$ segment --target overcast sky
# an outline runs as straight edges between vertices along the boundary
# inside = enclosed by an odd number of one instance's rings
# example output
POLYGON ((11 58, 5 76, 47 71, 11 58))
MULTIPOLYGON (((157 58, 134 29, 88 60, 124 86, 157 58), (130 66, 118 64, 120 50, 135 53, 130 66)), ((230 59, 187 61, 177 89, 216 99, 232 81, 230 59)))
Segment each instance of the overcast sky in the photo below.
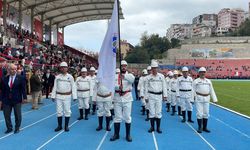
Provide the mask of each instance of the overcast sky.
MULTIPOLYGON (((147 31, 149 34, 156 33, 161 36, 165 36, 167 28, 172 24, 179 23, 191 23, 192 19, 196 16, 205 13, 217 13, 223 8, 241 8, 248 12, 248 3, 250 0, 120 0, 122 9, 125 19, 121 21, 121 39, 125 39, 133 45, 137 45, 140 41, 140 38, 143 32, 147 31)), ((77 48, 82 48, 93 51, 97 52, 99 51, 107 29, 107 20, 102 20, 100 21, 92 21, 80 23, 69 26, 65 28, 65 44, 77 48)))

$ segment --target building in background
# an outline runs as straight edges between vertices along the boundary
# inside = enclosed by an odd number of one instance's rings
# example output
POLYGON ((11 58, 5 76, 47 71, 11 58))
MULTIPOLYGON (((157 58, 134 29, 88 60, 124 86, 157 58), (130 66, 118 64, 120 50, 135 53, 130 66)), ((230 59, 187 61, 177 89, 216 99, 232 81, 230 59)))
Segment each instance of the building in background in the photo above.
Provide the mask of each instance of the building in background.
POLYGON ((245 11, 241 9, 235 9, 225 8, 221 10, 218 14, 218 28, 227 28, 229 32, 230 31, 233 31, 240 26, 243 21, 244 23, 244 19, 245 11))
POLYGON ((126 57, 128 52, 132 51, 134 47, 133 45, 127 42, 127 40, 121 40, 121 50, 122 58, 125 58, 126 57))
POLYGON ((167 32, 166 37, 167 37, 169 41, 173 38, 181 40, 188 39, 192 38, 191 37, 192 24, 173 24, 170 26, 171 27, 167 29, 167 32))

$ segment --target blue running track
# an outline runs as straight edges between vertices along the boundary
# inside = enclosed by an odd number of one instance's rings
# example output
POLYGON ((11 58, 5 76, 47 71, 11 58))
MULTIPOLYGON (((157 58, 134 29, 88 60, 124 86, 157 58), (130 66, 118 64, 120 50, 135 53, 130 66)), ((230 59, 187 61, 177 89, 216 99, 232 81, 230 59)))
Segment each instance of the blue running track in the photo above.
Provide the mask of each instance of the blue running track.
MULTIPOLYGON (((43 149, 50 150, 65 150, 69 149, 80 150, 127 150, 132 149, 155 150, 199 150, 246 150, 250 149, 250 120, 236 114, 220 108, 216 106, 211 105, 210 109, 211 115, 209 119, 208 127, 212 132, 199 134, 196 132, 197 126, 195 112, 194 110, 193 117, 194 123, 181 123, 181 119, 178 115, 172 116, 163 107, 163 116, 161 126, 163 132, 162 134, 154 133, 148 133, 149 123, 145 121, 145 116, 140 115, 140 101, 133 101, 132 122, 132 134, 133 142, 129 143, 125 140, 125 125, 123 122, 121 125, 120 139, 114 142, 108 141, 113 134, 113 123, 111 132, 107 132, 103 130, 99 132, 95 131, 97 124, 97 116, 91 115, 88 121, 84 120, 78 121, 77 118, 79 114, 76 102, 72 103, 72 116, 70 122, 70 132, 54 132, 54 129, 57 125, 55 109, 55 104, 49 100, 45 99, 43 104, 39 110, 31 110, 31 104, 24 104, 22 109, 23 117, 21 132, 17 134, 4 134, 6 129, 2 111, 0 114, 0 150, 15 150, 13 149, 23 150, 43 149)), ((14 117, 12 121, 14 122, 14 117)), ((105 120, 103 124, 105 125, 105 120)))

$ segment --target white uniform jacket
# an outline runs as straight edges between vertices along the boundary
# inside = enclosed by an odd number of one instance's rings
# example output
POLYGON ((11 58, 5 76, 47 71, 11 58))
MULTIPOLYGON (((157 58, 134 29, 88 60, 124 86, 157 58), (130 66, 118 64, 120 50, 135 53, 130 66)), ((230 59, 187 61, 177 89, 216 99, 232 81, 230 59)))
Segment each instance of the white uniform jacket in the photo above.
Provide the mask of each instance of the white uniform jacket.
POLYGON ((129 102, 133 101, 132 92, 132 85, 134 82, 135 77, 134 76, 133 74, 126 72, 124 75, 123 73, 124 77, 122 80, 122 90, 121 92, 119 87, 121 86, 120 74, 116 75, 117 77, 114 79, 116 80, 115 83, 115 87, 114 102, 129 102))
MULTIPOLYGON (((167 86, 165 78, 163 74, 159 73, 158 72, 156 76, 155 76, 152 74, 148 75, 146 78, 145 92, 143 96, 145 96, 145 99, 149 99, 149 94, 156 93, 162 93, 163 97, 167 97, 167 89, 166 85, 167 86)), ((161 99, 162 101, 162 96, 161 99)))
POLYGON ((182 98, 189 98, 192 103, 194 100, 194 95, 193 84, 193 80, 190 76, 186 76, 188 77, 186 78, 182 76, 178 78, 177 83, 176 95, 181 97, 182 98))
POLYGON ((73 99, 77 99, 76 85, 75 87, 75 85, 73 76, 67 73, 66 75, 61 74, 57 75, 54 82, 54 86, 52 91, 51 98, 56 99, 62 99, 60 100, 68 99, 69 96, 72 96, 73 99), (65 93, 70 93, 71 91, 71 94, 67 95, 65 95, 65 93), (64 94, 60 94, 60 93, 64 93, 64 94))
POLYGON ((87 75, 84 79, 82 76, 78 76, 80 77, 77 77, 76 82, 77 92, 77 96, 80 98, 84 98, 88 97, 93 96, 93 84, 91 78, 88 76, 87 75))
POLYGON ((195 93, 196 101, 199 102, 199 100, 204 100, 204 102, 209 102, 210 100, 210 95, 211 97, 214 102, 218 102, 217 97, 213 88, 212 83, 209 79, 205 78, 205 79, 198 78, 194 80, 193 87, 195 93), (198 96, 205 97, 205 99, 200 99, 196 97, 200 97, 198 96))

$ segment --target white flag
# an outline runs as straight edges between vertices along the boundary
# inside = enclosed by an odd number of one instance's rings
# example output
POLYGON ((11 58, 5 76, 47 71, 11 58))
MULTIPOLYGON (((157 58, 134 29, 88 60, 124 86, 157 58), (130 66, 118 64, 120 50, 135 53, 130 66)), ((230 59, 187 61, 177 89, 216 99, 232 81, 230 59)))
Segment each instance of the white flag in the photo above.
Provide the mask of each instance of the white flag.
POLYGON ((117 0, 115 0, 114 4, 113 9, 111 20, 103 42, 101 48, 99 55, 98 62, 99 62, 99 66, 97 75, 97 79, 100 84, 106 87, 109 91, 113 93, 114 91, 115 79, 116 59, 116 53, 118 45, 119 40, 118 35, 118 15, 117 0))

